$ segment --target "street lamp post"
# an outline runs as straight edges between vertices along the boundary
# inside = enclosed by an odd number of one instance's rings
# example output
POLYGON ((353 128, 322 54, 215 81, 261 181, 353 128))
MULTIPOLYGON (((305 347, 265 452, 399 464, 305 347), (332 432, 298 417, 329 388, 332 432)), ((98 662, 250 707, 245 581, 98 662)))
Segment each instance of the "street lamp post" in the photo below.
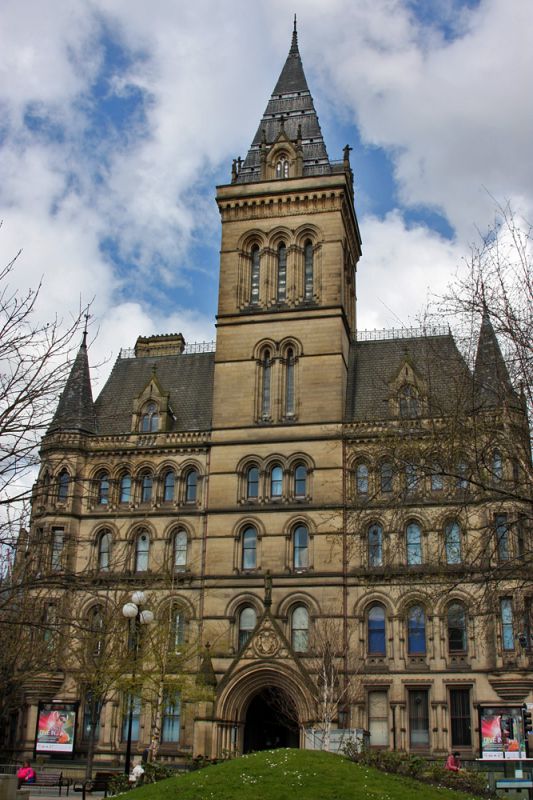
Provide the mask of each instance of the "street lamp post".
POLYGON ((125 617, 133 622, 133 633, 132 638, 133 652, 132 687, 129 693, 128 726, 127 729, 127 742, 125 762, 125 774, 129 776, 131 760, 132 732, 134 708, 134 694, 133 690, 136 671, 139 643, 140 625, 153 623, 154 615, 152 610, 140 608, 145 601, 145 594, 141 591, 136 591, 131 595, 131 600, 123 605, 122 612, 125 617))

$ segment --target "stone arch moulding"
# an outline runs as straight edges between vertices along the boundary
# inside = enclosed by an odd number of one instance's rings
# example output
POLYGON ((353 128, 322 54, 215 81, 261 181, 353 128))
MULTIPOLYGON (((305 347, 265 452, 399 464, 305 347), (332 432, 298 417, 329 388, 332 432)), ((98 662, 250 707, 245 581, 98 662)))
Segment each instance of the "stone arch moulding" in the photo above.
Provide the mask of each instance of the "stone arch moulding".
POLYGON ((309 689, 305 684, 303 676, 290 667, 280 663, 271 661, 246 666, 234 673, 226 684, 221 685, 216 703, 215 718, 220 720, 224 723, 243 724, 246 718, 246 712, 251 701, 262 689, 273 688, 281 690, 294 702, 299 722, 303 725, 313 722, 314 707, 313 698, 309 689))

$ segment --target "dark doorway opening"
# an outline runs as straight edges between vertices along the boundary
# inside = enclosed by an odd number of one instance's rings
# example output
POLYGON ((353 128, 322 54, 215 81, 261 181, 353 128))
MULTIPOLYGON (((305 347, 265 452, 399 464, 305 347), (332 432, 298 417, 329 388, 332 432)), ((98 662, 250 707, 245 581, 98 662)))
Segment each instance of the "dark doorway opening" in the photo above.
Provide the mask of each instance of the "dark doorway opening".
POLYGON ((247 711, 244 732, 243 753, 286 747, 299 748, 299 735, 296 712, 291 700, 280 690, 269 688, 261 691, 251 701, 247 711))

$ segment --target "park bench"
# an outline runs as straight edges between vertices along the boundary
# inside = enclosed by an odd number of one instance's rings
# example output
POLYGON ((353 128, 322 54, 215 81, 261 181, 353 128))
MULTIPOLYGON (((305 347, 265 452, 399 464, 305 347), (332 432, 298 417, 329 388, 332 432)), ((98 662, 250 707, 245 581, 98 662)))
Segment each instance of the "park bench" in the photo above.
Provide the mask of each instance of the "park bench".
POLYGON ((59 794, 61 797, 62 787, 66 788, 66 795, 69 796, 69 788, 72 781, 68 778, 64 778, 61 772, 55 772, 50 771, 46 772, 39 772, 36 774, 36 778, 34 782, 30 784, 23 784, 23 787, 59 787, 59 794))
POLYGON ((109 783, 116 773, 108 772, 100 772, 96 771, 94 778, 74 783, 73 788, 74 791, 82 793, 82 800, 85 800, 86 794, 89 794, 94 791, 104 792, 104 797, 107 797, 109 783))

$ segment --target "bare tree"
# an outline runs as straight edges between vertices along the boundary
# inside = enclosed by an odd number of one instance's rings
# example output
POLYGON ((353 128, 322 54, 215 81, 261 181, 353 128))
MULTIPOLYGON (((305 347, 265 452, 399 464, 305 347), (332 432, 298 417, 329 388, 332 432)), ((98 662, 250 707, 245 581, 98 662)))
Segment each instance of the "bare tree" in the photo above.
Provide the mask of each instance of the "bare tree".
POLYGON ((79 691, 84 697, 87 745, 86 779, 91 777, 101 713, 106 702, 113 697, 131 669, 132 653, 127 644, 127 626, 121 612, 121 606, 125 596, 121 590, 91 591, 88 585, 85 592, 77 600, 84 605, 77 609, 77 613, 65 619, 62 632, 68 639, 68 658, 65 666, 75 678, 79 691))
POLYGON ((71 356, 78 343, 76 338, 85 320, 81 311, 68 323, 57 316, 49 322, 42 322, 37 318, 36 308, 41 287, 23 292, 11 286, 18 255, 0 271, 0 504, 5 505, 29 496, 21 481, 38 462, 37 445, 50 422, 60 393, 72 366, 71 356))
POLYGON ((463 585, 472 594, 470 612, 494 653, 496 604, 503 591, 515 597, 516 629, 519 617, 526 621, 517 642, 533 651, 531 610, 525 608, 533 590, 531 579, 533 564, 533 504, 530 421, 532 409, 533 345, 533 283, 531 228, 506 205, 498 208, 496 222, 480 242, 444 297, 435 298, 423 321, 420 337, 397 346, 404 351, 401 375, 389 377, 380 389, 386 409, 369 434, 366 422, 345 425, 345 453, 350 475, 348 483, 348 555, 363 581, 386 570, 389 581, 394 577, 399 595, 415 583, 433 606, 463 585), (449 337, 433 337, 433 326, 444 318, 451 321, 459 350, 449 337), (416 522, 417 517, 427 520, 423 532, 416 522))
MULTIPOLYGON (((364 661, 356 655, 356 649, 345 636, 343 621, 337 617, 325 617, 315 621, 301 662, 309 677, 309 686, 314 696, 314 718, 312 727, 318 749, 330 751, 332 743, 332 730, 341 725, 342 715, 348 715, 351 706, 361 701, 363 694, 363 689, 360 678, 364 661)), ((299 718, 297 708, 286 694, 272 690, 267 696, 267 700, 287 727, 298 729, 305 723, 299 718)))
POLYGON ((443 297, 435 297, 429 312, 446 317, 454 325, 467 357, 476 351, 472 335, 478 328, 484 313, 488 310, 496 334, 500 343, 513 386, 525 396, 530 420, 533 409, 533 248, 531 223, 517 215, 509 202, 496 205, 495 221, 481 237, 481 243, 472 247, 470 256, 443 297))
POLYGON ((84 315, 80 312, 67 322, 57 316, 48 322, 39 321, 37 308, 41 285, 26 291, 16 288, 14 278, 20 252, 0 272, 0 641, 0 671, 2 678, 2 691, 0 695, 0 726, 5 736, 10 715, 20 703, 25 689, 36 674, 50 671, 51 647, 61 624, 60 618, 48 619, 52 606, 48 603, 64 580, 61 575, 42 566, 35 569, 35 555, 27 547, 27 538, 24 532, 29 518, 30 486, 33 468, 38 464, 38 443, 51 421, 58 398, 72 365, 71 356, 78 343, 76 339, 84 323, 84 315))

